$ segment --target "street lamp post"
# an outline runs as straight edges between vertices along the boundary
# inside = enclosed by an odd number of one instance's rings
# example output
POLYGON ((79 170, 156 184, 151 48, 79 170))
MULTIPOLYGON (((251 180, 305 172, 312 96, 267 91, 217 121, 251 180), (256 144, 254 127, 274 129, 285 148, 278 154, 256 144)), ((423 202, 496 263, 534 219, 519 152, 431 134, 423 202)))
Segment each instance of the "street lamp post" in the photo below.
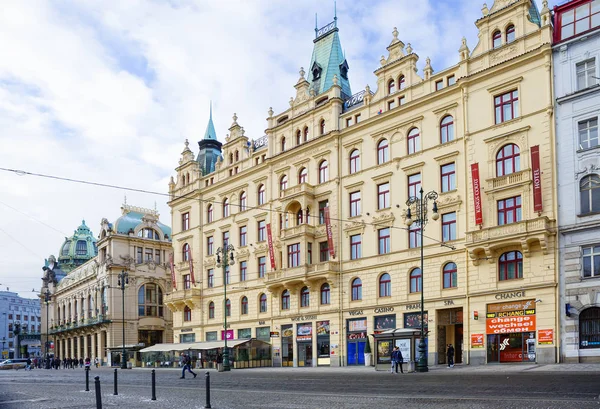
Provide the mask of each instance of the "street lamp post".
POLYGON ((46 289, 44 293, 44 298, 46 313, 46 335, 45 350, 44 348, 45 354, 45 363, 46 361, 45 369, 50 369, 49 353, 48 348, 49 350, 49 304, 51 297, 51 295, 49 290, 46 286, 46 289))
POLYGON ((124 270, 118 275, 118 284, 122 292, 122 316, 123 320, 122 325, 122 348, 121 365, 121 369, 127 369, 126 355, 125 340, 125 287, 128 282, 128 272, 124 270))
POLYGON ((230 371, 229 353, 227 343, 227 295, 226 291, 227 287, 227 278, 226 271, 228 267, 235 264, 234 253, 235 247, 229 243, 228 245, 223 247, 224 248, 219 247, 216 252, 217 258, 217 267, 223 267, 224 296, 224 341, 223 364, 223 371, 230 371))
POLYGON ((421 286, 420 290, 421 294, 421 326, 419 348, 419 359, 416 368, 417 372, 428 372, 427 351, 424 312, 424 243, 424 228, 428 221, 427 213, 429 200, 433 200, 432 219, 435 221, 439 219, 437 204, 438 193, 434 191, 425 194, 421 186, 419 197, 413 196, 408 199, 406 203, 408 207, 406 215, 406 224, 410 227, 414 222, 418 223, 420 230, 420 258, 421 280, 421 286), (411 208, 414 207, 416 218, 412 219, 411 208))

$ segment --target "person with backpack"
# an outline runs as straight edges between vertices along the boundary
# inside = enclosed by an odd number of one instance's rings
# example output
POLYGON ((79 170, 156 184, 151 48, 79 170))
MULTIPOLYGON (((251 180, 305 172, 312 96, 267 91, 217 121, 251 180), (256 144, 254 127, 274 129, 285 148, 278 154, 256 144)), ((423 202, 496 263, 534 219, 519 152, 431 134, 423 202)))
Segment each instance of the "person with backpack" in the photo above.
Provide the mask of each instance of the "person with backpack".
POLYGON ((186 368, 188 372, 189 372, 196 378, 197 374, 192 371, 191 368, 191 358, 189 355, 182 352, 180 356, 180 363, 182 367, 182 375, 179 379, 185 379, 185 374, 186 368))

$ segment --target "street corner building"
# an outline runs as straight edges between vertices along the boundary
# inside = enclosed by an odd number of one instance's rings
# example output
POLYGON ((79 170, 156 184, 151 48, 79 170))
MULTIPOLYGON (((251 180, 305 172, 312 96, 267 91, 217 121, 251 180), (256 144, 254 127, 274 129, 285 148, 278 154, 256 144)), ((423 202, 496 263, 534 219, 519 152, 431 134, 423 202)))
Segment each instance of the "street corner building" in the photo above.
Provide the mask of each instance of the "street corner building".
POLYGON ((302 68, 287 110, 278 113, 269 108, 266 135, 253 138, 246 135, 235 114, 223 143, 218 141, 211 115, 204 135, 195 154, 187 141, 169 186, 173 231, 172 291, 164 301, 173 314, 174 338, 177 343, 252 338, 270 342, 273 366, 317 366, 388 365, 394 344, 401 346, 405 360, 417 361, 422 327, 426 333, 425 348, 428 365, 447 365, 447 345, 455 345, 455 363, 557 362, 559 353, 557 212, 551 14, 546 1, 541 11, 532 0, 502 1, 484 7, 478 20, 479 42, 471 51, 465 39, 456 38, 457 64, 434 72, 434 62, 426 58, 423 70, 418 70, 419 52, 400 39, 411 34, 394 28, 385 57, 373 62, 376 85, 351 92, 351 56, 344 56, 338 19, 315 30, 314 50, 307 69, 302 68), (236 264, 222 263, 232 252, 236 264))
POLYGON ((124 204, 121 208, 121 215, 114 223, 102 218, 100 225, 100 233, 97 240, 84 222, 60 247, 59 257, 50 256, 46 263, 41 294, 42 306, 42 340, 49 339, 48 345, 54 345, 48 353, 59 358, 98 358, 102 365, 121 364, 122 351, 126 350, 127 360, 134 366, 141 365, 139 350, 146 346, 172 341, 171 314, 163 305, 165 295, 170 289, 168 258, 171 251, 171 228, 161 223, 157 211, 124 204), (121 286, 120 277, 126 276, 127 280, 121 286))

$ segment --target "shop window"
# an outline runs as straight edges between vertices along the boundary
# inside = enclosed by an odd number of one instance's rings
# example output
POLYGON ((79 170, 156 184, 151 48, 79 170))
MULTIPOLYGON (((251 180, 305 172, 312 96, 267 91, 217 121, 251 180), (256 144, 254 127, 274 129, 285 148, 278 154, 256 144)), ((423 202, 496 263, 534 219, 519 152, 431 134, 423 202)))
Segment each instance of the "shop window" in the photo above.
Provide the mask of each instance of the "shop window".
POLYGON ((267 298, 266 294, 262 293, 260 296, 259 300, 260 308, 260 312, 263 313, 267 312, 267 298))
POLYGON ((355 278, 352 282, 352 300, 354 301, 358 300, 362 300, 362 282, 360 278, 355 278))
POLYGON ((455 263, 451 262, 444 265, 443 270, 443 289, 452 288, 457 288, 457 266, 455 263))
POLYGON ((513 251, 504 253, 500 256, 498 265, 499 269, 499 280, 504 281, 514 279, 518 279, 523 278, 523 260, 522 253, 517 251, 513 251))
POLYGON ((391 295, 391 278, 389 274, 387 273, 383 273, 385 274, 382 274, 379 280, 379 297, 390 297, 391 295))
POLYGON ((580 348, 583 349, 600 348, 600 308, 596 307, 588 308, 580 313, 579 318, 579 334, 580 348))
POLYGON ((520 171, 520 151, 518 146, 514 144, 509 144, 502 147, 498 152, 496 156, 496 173, 497 177, 505 176, 520 171))
POLYGON ((328 305, 331 303, 330 294, 330 288, 329 284, 326 283, 321 286, 320 292, 321 298, 321 304, 324 305, 328 305))
POLYGON ((410 292, 413 293, 418 293, 422 291, 422 276, 421 269, 419 268, 414 268, 410 273, 410 292))
POLYGON ((309 307, 310 305, 310 292, 309 290, 306 286, 301 289, 300 296, 300 303, 301 307, 309 307))

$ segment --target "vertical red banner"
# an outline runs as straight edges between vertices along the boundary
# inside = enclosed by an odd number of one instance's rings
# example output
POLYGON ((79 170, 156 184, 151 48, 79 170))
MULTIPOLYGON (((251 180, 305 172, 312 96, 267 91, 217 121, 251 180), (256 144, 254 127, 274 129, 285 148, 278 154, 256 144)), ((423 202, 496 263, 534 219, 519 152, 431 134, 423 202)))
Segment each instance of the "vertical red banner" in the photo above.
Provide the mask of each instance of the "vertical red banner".
POLYGON ((483 224, 482 203, 481 196, 480 181, 478 163, 476 163, 471 165, 472 178, 473 190, 474 201, 475 219, 475 224, 479 225, 483 224))
POLYGON ((270 261, 271 265, 271 269, 274 271, 276 268, 274 252, 273 246, 272 235, 271 227, 270 223, 266 225, 267 231, 267 237, 269 252, 270 261))
POLYGON ((192 285, 193 285, 197 284, 195 282, 194 271, 192 253, 191 248, 190 246, 189 259, 189 268, 191 280, 192 285))
POLYGON ((170 253, 170 266, 171 272, 172 286, 173 290, 176 290, 176 281, 174 265, 174 257, 173 253, 170 253))
POLYGON ((534 206, 534 212, 543 212, 542 193, 542 187, 539 150, 539 145, 531 147, 532 172, 533 182, 534 206))
POLYGON ((329 253, 331 258, 335 258, 335 252, 333 238, 332 229, 330 219, 329 207, 325 207, 324 210, 324 214, 328 243, 328 247, 329 253))

